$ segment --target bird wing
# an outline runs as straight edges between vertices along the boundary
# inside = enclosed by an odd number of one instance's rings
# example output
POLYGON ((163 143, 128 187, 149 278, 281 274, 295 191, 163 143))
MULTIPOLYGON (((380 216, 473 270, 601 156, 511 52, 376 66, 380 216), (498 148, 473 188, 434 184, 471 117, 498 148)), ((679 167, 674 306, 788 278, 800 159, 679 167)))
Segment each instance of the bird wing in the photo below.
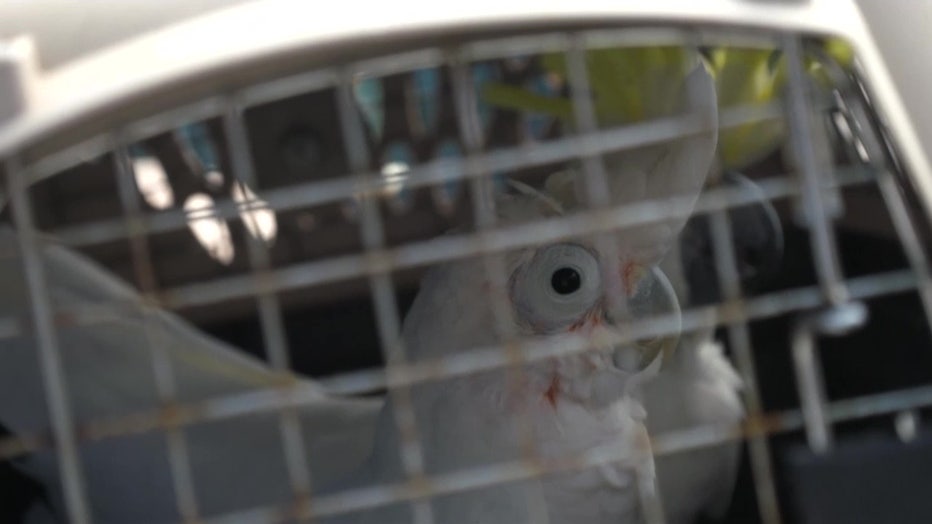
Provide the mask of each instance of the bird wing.
MULTIPOLYGON (((77 427, 84 428, 94 420, 113 420, 142 411, 152 413, 163 405, 155 375, 153 348, 162 354, 161 371, 168 373, 179 402, 196 403, 231 395, 244 395, 253 401, 274 403, 277 397, 271 389, 287 378, 236 349, 206 335, 169 312, 145 307, 136 291, 83 256, 42 239, 37 244, 52 309, 60 324, 56 332, 66 398, 77 427), (68 323, 68 312, 107 311, 92 323, 68 323)), ((289 467, 276 412, 261 412, 213 420, 184 427, 179 432, 183 437, 198 504, 202 514, 222 513, 257 505, 290 502, 292 495, 288 481, 289 467)), ((163 430, 133 432, 129 424, 129 434, 88 442, 80 447, 80 458, 93 515, 101 521, 142 522, 173 520, 178 517, 168 440, 163 430)), ((44 431, 51 425, 35 337, 28 330, 29 297, 17 233, 7 227, 0 230, 0 318, 13 318, 25 330, 17 336, 0 339, 0 420, 17 435, 44 431)), ((303 448, 314 483, 338 477, 362 462, 370 451, 380 400, 333 397, 311 380, 289 377, 302 400, 294 412, 303 433, 303 448)), ((23 470, 45 483, 54 501, 61 501, 56 454, 45 449, 16 461, 23 470)), ((214 402, 215 414, 244 407, 243 402, 214 402)))

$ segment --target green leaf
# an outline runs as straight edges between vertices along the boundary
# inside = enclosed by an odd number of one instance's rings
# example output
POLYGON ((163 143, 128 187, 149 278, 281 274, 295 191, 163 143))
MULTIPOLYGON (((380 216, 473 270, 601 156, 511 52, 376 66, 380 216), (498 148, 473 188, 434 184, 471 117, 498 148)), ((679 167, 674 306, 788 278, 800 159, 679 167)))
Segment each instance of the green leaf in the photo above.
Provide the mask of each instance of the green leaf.
MULTIPOLYGON (((667 46, 593 49, 586 52, 586 62, 597 120, 601 126, 620 125, 668 116, 677 113, 683 79, 696 64, 696 53, 683 47, 667 46)), ((787 81, 786 60, 779 50, 772 48, 749 48, 720 47, 704 49, 703 57, 715 79, 720 110, 744 106, 765 106, 780 97, 787 81)), ((720 155, 726 168, 740 169, 761 159, 779 148, 785 139, 786 128, 781 119, 750 123, 721 130, 719 136, 720 155)), ((509 109, 545 114, 558 118, 572 126, 573 120, 572 105, 570 99, 545 97, 521 88, 500 84, 488 86, 483 95, 490 104, 509 109)), ((854 57, 852 48, 839 39, 829 39, 824 42, 826 54, 843 67, 849 67, 854 57)), ((541 55, 541 64, 546 71, 565 80, 568 76, 566 57, 562 52, 541 55)), ((830 88, 832 84, 823 64, 813 56, 806 56, 806 70, 822 87, 830 88)))
MULTIPOLYGON (((718 48, 713 51, 712 67, 714 71, 720 111, 733 107, 752 106, 762 107, 771 102, 778 96, 785 82, 786 69, 782 54, 772 49, 750 48, 718 48)), ((779 119, 749 123, 720 130, 719 139, 719 153, 725 168, 739 169, 765 157, 780 147, 785 137, 785 126, 779 119)))
MULTIPOLYGON (((595 113, 601 125, 612 125, 634 122, 671 115, 675 110, 681 83, 688 71, 688 66, 694 59, 692 54, 683 48, 671 46, 667 47, 607 48, 587 51, 586 58, 590 87, 593 92, 595 113)), ((545 69, 566 78, 568 74, 565 56, 561 52, 542 56, 542 63, 545 69)))
POLYGON ((482 96, 488 103, 502 108, 544 114, 569 121, 573 118, 573 113, 571 101, 565 98, 558 98, 543 96, 532 92, 526 89, 510 85, 496 83, 492 83, 485 86, 482 92, 482 96))

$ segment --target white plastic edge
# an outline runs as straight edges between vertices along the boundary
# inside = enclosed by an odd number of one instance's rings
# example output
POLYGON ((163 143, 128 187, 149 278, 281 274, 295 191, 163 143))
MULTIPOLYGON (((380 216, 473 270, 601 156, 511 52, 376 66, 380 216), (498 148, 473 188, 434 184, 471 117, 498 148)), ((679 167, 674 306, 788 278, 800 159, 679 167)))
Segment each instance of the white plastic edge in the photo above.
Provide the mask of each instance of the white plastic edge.
POLYGON ((0 98, 0 124, 25 114, 29 111, 37 92, 38 80, 39 76, 36 57, 36 50, 32 39, 27 36, 21 36, 8 40, 0 41, 0 98))
POLYGON ((572 20, 632 21, 648 19, 676 21, 721 22, 823 32, 853 25, 857 18, 854 5, 836 0, 817 0, 802 5, 736 0, 703 0, 701 10, 691 0, 579 0, 571 2, 552 0, 474 0, 467 2, 444 2, 343 0, 325 5, 298 0, 263 0, 216 11, 148 34, 78 60, 45 75, 39 85, 34 109, 0 131, 0 156, 90 112, 145 89, 164 88, 197 72, 261 57, 272 59, 280 53, 351 40, 371 40, 374 48, 393 36, 403 36, 427 30, 467 30, 503 23, 548 23, 572 20))
POLYGON ((871 87, 911 172, 915 174, 928 210, 932 211, 932 175, 928 160, 878 50, 856 5, 851 0, 816 0, 793 2, 734 0, 652 0, 648 2, 641 0, 472 0, 468 2, 444 2, 343 0, 325 5, 299 0, 262 0, 212 12, 126 42, 71 63, 38 78, 33 89, 34 103, 0 130, 0 157, 9 153, 141 91, 171 87, 175 83, 203 71, 256 59, 274 60, 280 53, 348 42, 371 42, 374 49, 391 39, 429 31, 465 32, 492 25, 546 24, 573 21, 635 22, 644 21, 738 25, 799 32, 835 34, 854 45, 871 87))

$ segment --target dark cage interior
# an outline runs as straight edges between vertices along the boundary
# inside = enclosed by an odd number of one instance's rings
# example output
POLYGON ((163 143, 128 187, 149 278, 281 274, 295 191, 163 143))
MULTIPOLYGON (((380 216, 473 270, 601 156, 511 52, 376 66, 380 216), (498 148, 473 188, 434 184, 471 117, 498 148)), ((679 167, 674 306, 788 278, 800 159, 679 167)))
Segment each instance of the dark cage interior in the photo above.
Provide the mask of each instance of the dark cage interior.
MULTIPOLYGON (((454 232, 477 231, 479 186, 440 166, 432 185, 406 186, 406 173, 437 161, 498 153, 528 160, 526 167, 481 173, 491 193, 516 194, 526 187, 540 188, 551 173, 575 167, 578 158, 550 161, 534 155, 582 135, 577 121, 558 116, 562 102, 579 102, 570 78, 556 73, 546 54, 518 54, 457 64, 446 62, 385 75, 362 72, 351 81, 362 144, 347 142, 339 87, 328 87, 245 108, 237 118, 247 133, 239 137, 229 114, 217 115, 132 143, 125 157, 109 151, 29 187, 37 229, 71 245, 211 335, 264 360, 274 360, 260 299, 219 289, 221 299, 188 300, 199 282, 249 275, 255 266, 286 273, 273 295, 279 305, 290 367, 301 375, 322 379, 385 365, 377 312, 364 274, 338 279, 301 280, 300 271, 371 250, 360 223, 365 221, 363 200, 314 197, 309 205, 289 196, 306 194, 309 187, 325 191, 350 173, 377 172, 385 248, 401 248, 454 232), (118 179, 121 161, 135 166, 138 213, 151 215, 184 209, 192 226, 146 233, 143 252, 122 227, 105 234, 92 226, 127 216, 127 201, 118 179), (481 141, 464 131, 456 76, 466 71, 481 141), (533 109, 524 110, 484 98, 491 85, 506 95, 531 94, 533 109), (239 216, 216 222, 205 209, 230 200, 241 206, 239 216), (237 140, 247 142, 251 180, 243 180, 237 140), (165 179, 139 177, 152 158, 161 166, 165 179)), ((814 312, 826 306, 811 223, 805 219, 800 145, 791 140, 794 90, 786 86, 784 52, 730 47, 726 44, 702 47, 703 60, 713 65, 742 51, 747 75, 767 73, 776 86, 770 100, 746 99, 719 84, 719 111, 769 103, 777 112, 770 124, 733 125, 734 136, 720 133, 718 161, 704 188, 745 199, 727 208, 726 222, 735 254, 741 297, 729 299, 717 253, 714 212, 695 212, 679 237, 677 251, 690 292, 683 309, 719 308, 715 335, 733 362, 746 324, 762 414, 744 425, 746 436, 766 432, 780 512, 786 522, 874 522, 877 514, 896 522, 931 522, 927 498, 901 486, 921 487, 932 482, 928 437, 921 420, 928 419, 932 368, 929 317, 917 288, 928 285, 907 256, 909 245, 889 206, 900 206, 925 247, 929 225, 896 161, 896 149, 872 115, 874 110, 854 68, 823 53, 829 44, 817 39, 805 40, 806 65, 821 60, 818 68, 805 69, 803 95, 811 106, 817 161, 836 186, 826 192, 842 278, 852 301, 866 305, 866 322, 838 336, 814 333, 827 401, 831 404, 833 448, 824 455, 809 452, 792 349, 801 311, 814 312), (871 510, 850 517, 845 500, 872 496, 871 510), (858 478, 871 478, 871 492, 857 495, 858 478), (729 317, 727 308, 744 310, 747 316, 729 317), (895 184, 893 193, 884 190, 884 180, 895 184), (771 141, 769 149, 752 141, 771 141)), ((761 477, 745 442, 733 497, 724 515, 702 517, 704 522, 759 522, 761 477)), ((16 471, 16 456, 0 464, 0 522, 14 522, 46 495, 36 481, 16 471)), ((396 306, 403 316, 414 300, 424 268, 414 264, 390 272, 396 306)), ((718 71, 717 82, 740 81, 740 69, 718 71)), ((601 85, 593 74, 591 86, 598 111, 601 85)), ((375 387, 359 395, 380 396, 385 390, 375 387)), ((16 436, 0 425, 0 439, 16 436)), ((14 222, 8 207, 4 219, 14 222)))

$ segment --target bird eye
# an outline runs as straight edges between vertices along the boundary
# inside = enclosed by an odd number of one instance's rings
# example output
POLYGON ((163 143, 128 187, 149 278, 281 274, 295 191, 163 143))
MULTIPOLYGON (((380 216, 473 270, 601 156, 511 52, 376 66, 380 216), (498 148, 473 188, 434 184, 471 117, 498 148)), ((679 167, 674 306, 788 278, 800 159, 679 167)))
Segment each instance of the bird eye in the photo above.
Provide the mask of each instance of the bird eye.
POLYGON ((553 272, 551 279, 551 286, 559 295, 568 295, 580 289, 581 285, 581 276, 575 268, 569 267, 562 267, 553 272))
POLYGON ((594 255, 586 248, 575 244, 558 244, 538 250, 531 260, 517 270, 512 278, 512 296, 517 313, 525 321, 536 328, 545 330, 566 326, 576 321, 591 308, 601 295, 601 281, 598 262, 594 255))

